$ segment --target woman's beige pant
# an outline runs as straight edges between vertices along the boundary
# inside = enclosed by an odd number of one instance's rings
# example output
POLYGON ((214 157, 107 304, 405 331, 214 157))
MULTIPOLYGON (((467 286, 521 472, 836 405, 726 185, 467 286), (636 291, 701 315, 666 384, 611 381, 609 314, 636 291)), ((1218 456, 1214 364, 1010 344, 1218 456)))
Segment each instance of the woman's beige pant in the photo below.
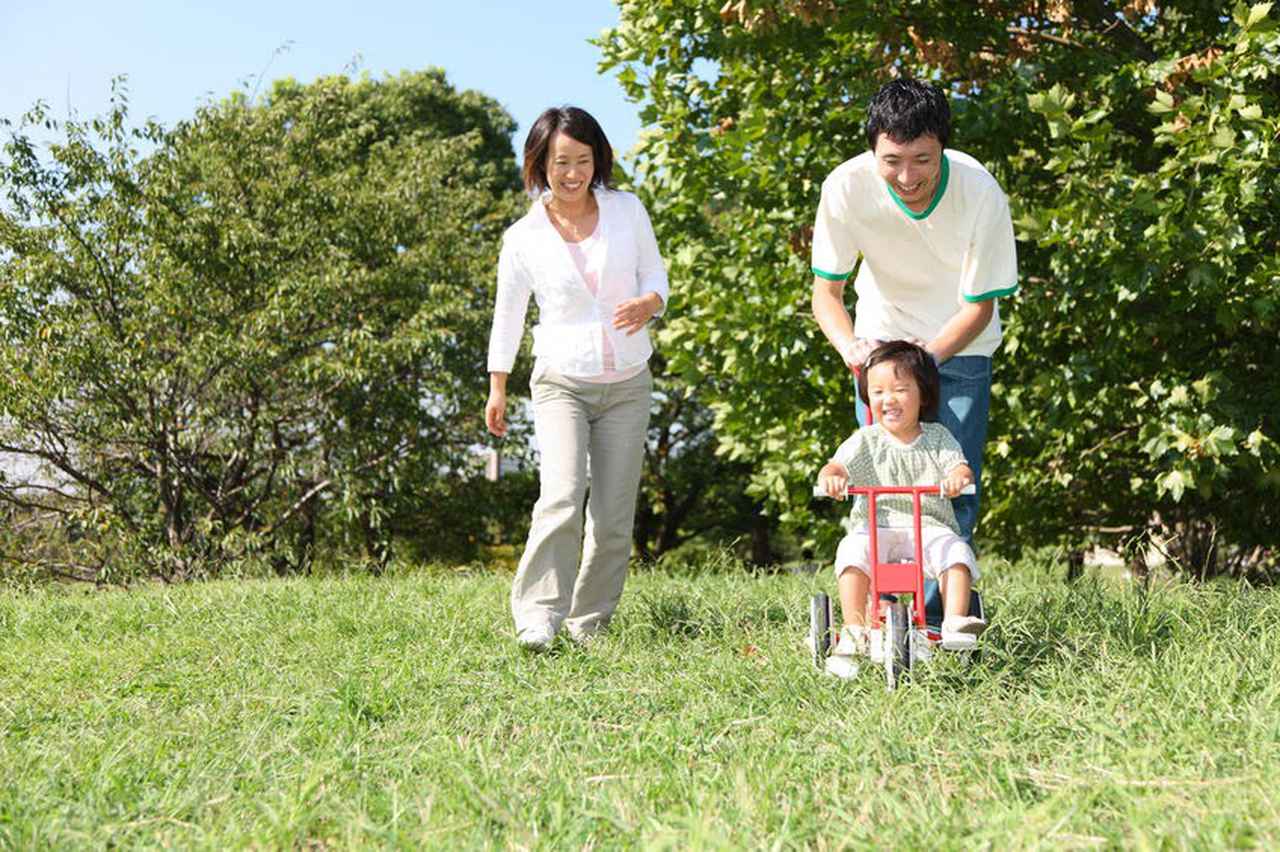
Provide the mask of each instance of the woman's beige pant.
POLYGON ((512 591, 512 610, 517 633, 547 627, 554 633, 563 624, 574 638, 589 637, 607 624, 621 596, 629 560, 636 502, 650 411, 652 378, 648 368, 630 379, 610 384, 589 383, 545 370, 531 382, 536 440, 540 454, 540 496, 535 506, 528 540, 517 570, 512 591))

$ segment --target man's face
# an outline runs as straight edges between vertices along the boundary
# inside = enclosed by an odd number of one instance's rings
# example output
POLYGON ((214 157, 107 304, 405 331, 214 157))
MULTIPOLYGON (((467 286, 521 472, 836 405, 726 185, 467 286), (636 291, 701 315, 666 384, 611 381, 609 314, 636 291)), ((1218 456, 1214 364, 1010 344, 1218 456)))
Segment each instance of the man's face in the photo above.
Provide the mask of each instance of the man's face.
POLYGON ((923 212, 932 200, 941 172, 942 146, 937 137, 927 134, 905 143, 898 143, 882 132, 877 138, 874 152, 879 174, 892 188, 905 205, 916 213, 923 212))

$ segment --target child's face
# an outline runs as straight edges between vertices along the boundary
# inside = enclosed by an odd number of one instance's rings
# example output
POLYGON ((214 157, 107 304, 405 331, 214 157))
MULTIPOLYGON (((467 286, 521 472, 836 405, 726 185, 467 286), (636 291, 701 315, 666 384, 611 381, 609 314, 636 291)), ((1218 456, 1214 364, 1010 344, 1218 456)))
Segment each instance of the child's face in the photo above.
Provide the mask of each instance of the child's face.
POLYGON ((921 391, 912 373, 907 368, 898 368, 892 360, 874 364, 867 373, 867 385, 868 397, 874 419, 895 436, 913 438, 918 428, 921 404, 921 391))

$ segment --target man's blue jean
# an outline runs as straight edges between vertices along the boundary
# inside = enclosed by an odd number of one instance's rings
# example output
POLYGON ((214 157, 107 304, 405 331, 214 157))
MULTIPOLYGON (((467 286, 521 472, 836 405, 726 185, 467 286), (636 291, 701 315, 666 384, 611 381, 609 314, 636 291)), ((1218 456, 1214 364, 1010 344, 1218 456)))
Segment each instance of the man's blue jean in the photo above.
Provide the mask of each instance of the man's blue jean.
MULTIPOLYGON (((978 493, 955 498, 952 503, 962 535, 972 544, 972 535, 977 521, 981 494, 981 471, 989 418, 991 387, 991 358, 983 356, 954 356, 940 365, 941 397, 937 421, 945 425, 959 443, 978 484, 978 493)), ((856 403, 858 422, 864 424, 868 413, 860 399, 856 403)))

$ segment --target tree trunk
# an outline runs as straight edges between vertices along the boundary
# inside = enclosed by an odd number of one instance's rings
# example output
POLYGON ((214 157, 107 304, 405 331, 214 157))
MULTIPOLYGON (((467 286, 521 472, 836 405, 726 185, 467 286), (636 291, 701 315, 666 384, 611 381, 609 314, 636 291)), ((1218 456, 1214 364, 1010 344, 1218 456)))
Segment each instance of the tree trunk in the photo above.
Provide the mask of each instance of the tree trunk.
POLYGON ((1084 551, 1080 549, 1074 549, 1069 552, 1067 557, 1068 565, 1065 581, 1068 583, 1074 583, 1082 576, 1085 556, 1084 551))
POLYGON ((641 560, 648 561, 652 558, 652 550, 649 544, 652 532, 653 513, 652 508, 642 493, 638 502, 633 533, 633 541, 637 555, 641 560))
POLYGON ((774 560, 771 548, 770 533, 770 518, 763 513, 761 504, 757 503, 753 508, 751 535, 752 548, 751 553, 751 561, 754 565, 761 566, 772 564, 774 560))

